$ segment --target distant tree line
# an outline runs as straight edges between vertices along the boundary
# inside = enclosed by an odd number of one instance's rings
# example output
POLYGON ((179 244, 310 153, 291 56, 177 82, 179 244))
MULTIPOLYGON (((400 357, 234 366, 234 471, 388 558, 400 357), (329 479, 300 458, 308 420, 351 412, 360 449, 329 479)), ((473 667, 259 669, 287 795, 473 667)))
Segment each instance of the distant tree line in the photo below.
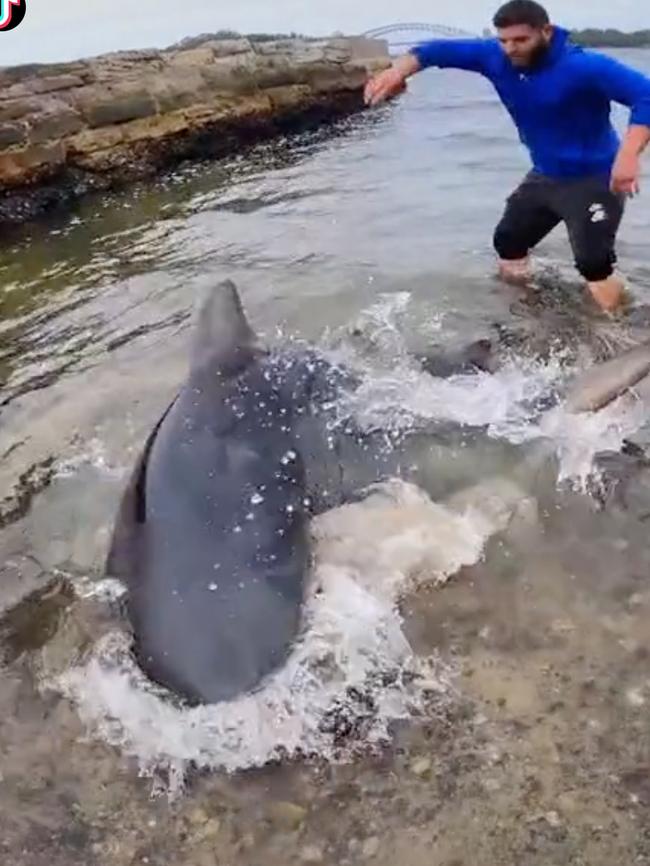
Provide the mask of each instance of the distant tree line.
MULTIPOLYGON (((606 29, 589 28, 571 31, 571 38, 574 43, 587 47, 650 47, 650 29, 626 32, 611 28, 606 29)), ((178 43, 173 47, 191 48, 209 40, 228 40, 245 38, 254 43, 260 43, 279 40, 294 39, 308 40, 312 38, 295 32, 287 33, 253 33, 243 34, 236 31, 224 29, 216 32, 187 38, 178 43)), ((492 31, 487 27, 483 32, 484 37, 491 37, 492 31)))
POLYGON ((210 40, 233 40, 246 38, 253 43, 259 43, 291 39, 309 39, 309 37, 294 32, 290 33, 257 33, 243 34, 236 31, 224 29, 213 33, 205 33, 195 36, 185 38, 171 47, 176 48, 189 49, 200 46, 203 43, 210 40))
MULTIPOLYGON (((650 47, 650 30, 646 29, 630 32, 625 32, 610 28, 606 29, 588 28, 586 29, 576 29, 571 31, 571 40, 576 44, 586 47, 596 48, 611 47, 650 47)), ((495 34, 490 28, 484 28, 483 33, 484 38, 493 38, 495 34)))
POLYGON ((624 32, 614 29, 601 29, 589 28, 581 30, 572 30, 571 37, 573 42, 586 47, 645 47, 650 46, 650 29, 628 32, 624 32))

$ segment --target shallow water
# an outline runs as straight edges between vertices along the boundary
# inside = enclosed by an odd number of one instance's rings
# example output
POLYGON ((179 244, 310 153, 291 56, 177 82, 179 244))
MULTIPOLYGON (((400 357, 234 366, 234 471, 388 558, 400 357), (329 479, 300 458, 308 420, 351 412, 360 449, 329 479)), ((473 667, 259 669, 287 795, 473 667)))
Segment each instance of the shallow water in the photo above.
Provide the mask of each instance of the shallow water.
MULTIPOLYGON (((324 863, 557 864, 650 863, 650 735, 648 471, 630 457, 627 485, 615 488, 605 509, 594 456, 647 436, 645 405, 626 398, 593 418, 571 419, 549 401, 590 358, 645 335, 644 327, 600 321, 576 289, 561 229, 540 248, 540 291, 527 299, 494 281, 489 238, 505 196, 527 166, 511 128, 484 83, 459 73, 423 76, 400 103, 329 129, 254 149, 224 163, 186 167, 159 183, 79 205, 71 216, 20 231, 0 250, 0 476, 5 498, 0 504, 0 660, 0 843, 5 860, 17 864, 324 863), (119 495, 142 441, 184 376, 194 299, 202 288, 224 277, 235 279, 254 325, 269 341, 303 338, 361 371, 363 386, 342 409, 368 429, 423 430, 413 454, 423 489, 390 487, 366 502, 324 515, 313 526, 316 556, 306 641, 260 696, 196 712, 178 711, 160 699, 124 655, 117 586, 101 583, 103 560, 119 495), (434 343, 452 346, 501 329, 518 338, 499 373, 434 380, 418 371, 409 353, 434 343)), ((647 303, 650 275, 647 245, 650 211, 643 197, 631 203, 621 233, 620 256, 639 307, 647 303)), ((650 70, 646 54, 629 54, 628 59, 650 70)))

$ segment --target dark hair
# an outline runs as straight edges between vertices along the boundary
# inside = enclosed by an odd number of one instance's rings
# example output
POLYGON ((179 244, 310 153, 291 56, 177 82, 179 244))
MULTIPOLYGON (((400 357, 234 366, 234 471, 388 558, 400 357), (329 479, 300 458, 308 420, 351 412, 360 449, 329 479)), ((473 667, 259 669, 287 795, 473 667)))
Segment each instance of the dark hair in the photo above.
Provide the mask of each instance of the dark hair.
POLYGON ((527 25, 535 29, 541 29, 550 23, 549 16, 546 9, 534 0, 510 0, 498 9, 493 18, 493 26, 498 29, 519 25, 527 25))

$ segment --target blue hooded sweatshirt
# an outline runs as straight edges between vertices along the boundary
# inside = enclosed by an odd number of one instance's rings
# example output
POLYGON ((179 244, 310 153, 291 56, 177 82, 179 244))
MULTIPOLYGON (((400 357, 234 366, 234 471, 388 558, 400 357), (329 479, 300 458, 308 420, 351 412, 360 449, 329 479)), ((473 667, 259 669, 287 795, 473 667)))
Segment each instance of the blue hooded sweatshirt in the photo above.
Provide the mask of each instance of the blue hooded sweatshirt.
POLYGON ((585 50, 569 42, 569 31, 556 27, 548 50, 537 65, 528 69, 516 68, 507 57, 497 39, 445 39, 426 42, 412 50, 422 67, 456 68, 480 73, 492 83, 518 129, 520 138, 530 153, 534 170, 549 177, 569 179, 591 175, 609 175, 620 144, 619 138, 610 120, 611 100, 631 108, 630 124, 650 126, 650 78, 612 58, 598 52, 585 50))

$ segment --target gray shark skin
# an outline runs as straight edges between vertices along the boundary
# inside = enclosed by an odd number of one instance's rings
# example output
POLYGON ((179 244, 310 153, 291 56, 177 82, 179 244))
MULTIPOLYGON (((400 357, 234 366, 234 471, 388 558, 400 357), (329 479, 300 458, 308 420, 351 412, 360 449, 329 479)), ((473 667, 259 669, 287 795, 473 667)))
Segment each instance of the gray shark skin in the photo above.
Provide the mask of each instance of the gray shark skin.
MULTIPOLYGON (((260 346, 246 318, 235 286, 227 280, 209 291, 196 317, 188 374, 177 395, 153 428, 137 461, 119 507, 105 569, 108 575, 120 578, 127 584, 127 611, 133 633, 135 656, 147 676, 190 704, 224 702, 260 687, 268 675, 280 668, 301 633, 303 604, 310 565, 309 519, 313 515, 358 498, 368 486, 392 476, 416 482, 434 497, 447 491, 453 479, 440 477, 445 455, 460 434, 456 431, 446 447, 444 425, 412 432, 387 446, 385 431, 359 432, 352 421, 341 424, 332 409, 344 389, 358 386, 353 374, 335 367, 314 351, 294 348, 270 351, 260 346)), ((626 390, 650 380, 650 342, 594 368, 575 382, 567 401, 570 411, 597 410, 626 390)), ((494 372, 496 361, 492 344, 483 340, 450 355, 421 358, 424 369, 437 377, 481 370, 494 372)))
POLYGON ((283 361, 260 349, 247 322, 234 285, 226 281, 212 289, 198 314, 188 376, 176 397, 152 431, 137 462, 119 508, 105 572, 126 581, 127 610, 134 636, 134 651, 141 668, 152 679, 191 704, 225 701, 251 690, 283 663, 299 632, 309 554, 304 463, 294 434, 295 406, 291 389, 283 386, 283 361))
POLYGON ((572 413, 579 413, 599 410, 639 383, 650 374, 650 340, 632 348, 618 356, 592 367, 583 374, 575 379, 567 394, 565 404, 568 411, 572 413))
POLYGON ((492 342, 487 339, 480 339, 454 352, 426 352, 418 358, 424 371, 437 378, 449 378, 455 375, 459 375, 478 372, 486 372, 493 373, 497 370, 498 362, 492 342))

